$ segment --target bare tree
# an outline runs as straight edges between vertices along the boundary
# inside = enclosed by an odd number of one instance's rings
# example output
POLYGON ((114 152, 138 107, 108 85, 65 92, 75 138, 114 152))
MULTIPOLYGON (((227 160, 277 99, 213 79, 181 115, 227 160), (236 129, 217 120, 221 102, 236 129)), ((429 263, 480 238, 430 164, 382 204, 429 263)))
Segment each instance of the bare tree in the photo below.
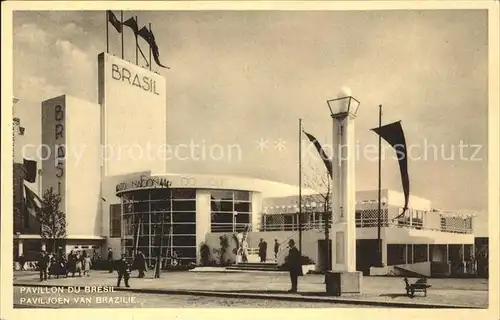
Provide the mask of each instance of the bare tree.
POLYGON ((53 251, 56 252, 56 244, 58 240, 66 238, 66 226, 67 226, 65 213, 60 210, 61 196, 54 192, 52 187, 44 192, 42 199, 41 208, 38 216, 41 226, 41 237, 49 243, 53 251))
MULTIPOLYGON (((304 170, 304 187, 316 191, 312 194, 307 194, 302 196, 302 203, 306 204, 304 212, 309 216, 318 212, 322 212, 324 227, 324 232, 326 245, 325 249, 326 251, 326 256, 329 255, 330 233, 330 228, 332 216, 331 196, 332 192, 332 179, 325 167, 323 163, 319 164, 315 163, 310 158, 304 170)), ((330 262, 328 262, 327 269, 330 269, 330 262)))

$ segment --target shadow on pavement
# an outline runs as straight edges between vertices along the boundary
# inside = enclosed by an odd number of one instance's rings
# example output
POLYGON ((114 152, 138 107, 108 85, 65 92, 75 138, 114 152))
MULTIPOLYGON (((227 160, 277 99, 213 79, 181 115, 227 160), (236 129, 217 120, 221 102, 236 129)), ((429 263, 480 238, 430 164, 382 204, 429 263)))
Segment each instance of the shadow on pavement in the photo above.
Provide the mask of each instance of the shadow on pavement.
POLYGON ((402 297, 406 297, 412 299, 415 297, 411 297, 406 294, 400 293, 391 293, 389 294, 381 294, 378 296, 383 297, 387 297, 395 299, 395 298, 402 297))

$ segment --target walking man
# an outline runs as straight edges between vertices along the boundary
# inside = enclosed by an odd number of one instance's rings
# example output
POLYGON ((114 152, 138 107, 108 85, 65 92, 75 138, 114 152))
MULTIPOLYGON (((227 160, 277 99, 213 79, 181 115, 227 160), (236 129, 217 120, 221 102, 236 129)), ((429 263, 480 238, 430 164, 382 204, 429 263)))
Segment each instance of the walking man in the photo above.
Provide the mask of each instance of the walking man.
POLYGON ((267 242, 265 242, 263 238, 261 238, 259 244, 259 252, 260 262, 264 262, 266 261, 267 253, 267 242))
POLYGON ((299 251, 295 246, 295 243, 293 239, 290 239, 288 245, 289 243, 289 253, 286 259, 286 263, 288 270, 290 274, 291 284, 291 289, 287 292, 297 293, 298 277, 303 275, 302 268, 301 259, 301 255, 299 251))
POLYGON ((107 262, 108 260, 108 267, 109 273, 112 273, 113 271, 113 253, 111 248, 109 248, 108 251, 107 262))
POLYGON ((125 284, 126 287, 130 287, 128 282, 130 277, 130 268, 131 270, 129 263, 126 261, 124 253, 121 258, 118 262, 117 268, 118 276, 117 287, 120 287, 121 281, 123 277, 125 284))
POLYGON ((47 271, 49 263, 49 259, 45 251, 42 251, 40 257, 38 261, 38 265, 40 274, 40 281, 44 281, 47 280, 47 271))

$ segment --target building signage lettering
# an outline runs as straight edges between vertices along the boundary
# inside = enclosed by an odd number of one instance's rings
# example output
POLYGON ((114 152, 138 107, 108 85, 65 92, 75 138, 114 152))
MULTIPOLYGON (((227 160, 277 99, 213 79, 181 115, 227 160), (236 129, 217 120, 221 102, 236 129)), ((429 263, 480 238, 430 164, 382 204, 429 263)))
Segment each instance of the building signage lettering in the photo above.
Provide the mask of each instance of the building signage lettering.
POLYGON ((124 191, 128 189, 147 188, 154 187, 169 188, 172 186, 172 182, 164 178, 151 178, 141 177, 140 179, 132 181, 132 182, 128 184, 124 182, 120 183, 116 185, 116 192, 119 192, 124 191))
POLYGON ((153 79, 146 76, 139 77, 139 74, 131 72, 130 70, 125 67, 121 67, 116 64, 112 64, 112 78, 121 81, 126 82, 130 85, 136 86, 136 87, 140 88, 145 91, 150 92, 156 95, 160 95, 156 90, 156 81, 153 79))
POLYGON ((55 161, 56 165, 56 178, 62 178, 64 174, 64 169, 63 162, 65 158, 65 152, 64 145, 57 144, 58 140, 64 139, 64 123, 63 125, 64 117, 64 108, 60 105, 55 105, 55 129, 56 153, 55 157, 56 157, 55 161))

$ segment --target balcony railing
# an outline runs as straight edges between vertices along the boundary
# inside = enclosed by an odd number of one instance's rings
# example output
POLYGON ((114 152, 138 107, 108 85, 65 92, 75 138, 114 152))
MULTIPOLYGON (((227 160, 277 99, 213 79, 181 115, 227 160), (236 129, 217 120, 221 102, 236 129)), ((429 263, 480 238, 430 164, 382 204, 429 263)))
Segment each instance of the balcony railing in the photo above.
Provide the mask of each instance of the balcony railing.
MULTIPOLYGON (((248 223, 212 223, 211 226, 211 232, 244 232, 248 225, 248 223)), ((248 231, 251 231, 251 227, 250 225, 250 230, 248 231)))
MULTIPOLYGON (((466 234, 472 234, 472 229, 458 226, 443 226, 440 228, 431 228, 423 226, 421 222, 418 222, 410 224, 409 221, 394 221, 383 219, 381 221, 381 227, 395 227, 411 229, 435 231, 451 233, 466 234)), ((298 231, 299 229, 298 223, 274 223, 270 224, 268 223, 260 227, 260 232, 279 231, 298 231)), ((376 218, 370 219, 363 218, 365 219, 356 219, 356 228, 372 228, 377 227, 378 221, 376 218)), ((322 221, 303 223, 303 230, 324 230, 326 224, 322 221)))

